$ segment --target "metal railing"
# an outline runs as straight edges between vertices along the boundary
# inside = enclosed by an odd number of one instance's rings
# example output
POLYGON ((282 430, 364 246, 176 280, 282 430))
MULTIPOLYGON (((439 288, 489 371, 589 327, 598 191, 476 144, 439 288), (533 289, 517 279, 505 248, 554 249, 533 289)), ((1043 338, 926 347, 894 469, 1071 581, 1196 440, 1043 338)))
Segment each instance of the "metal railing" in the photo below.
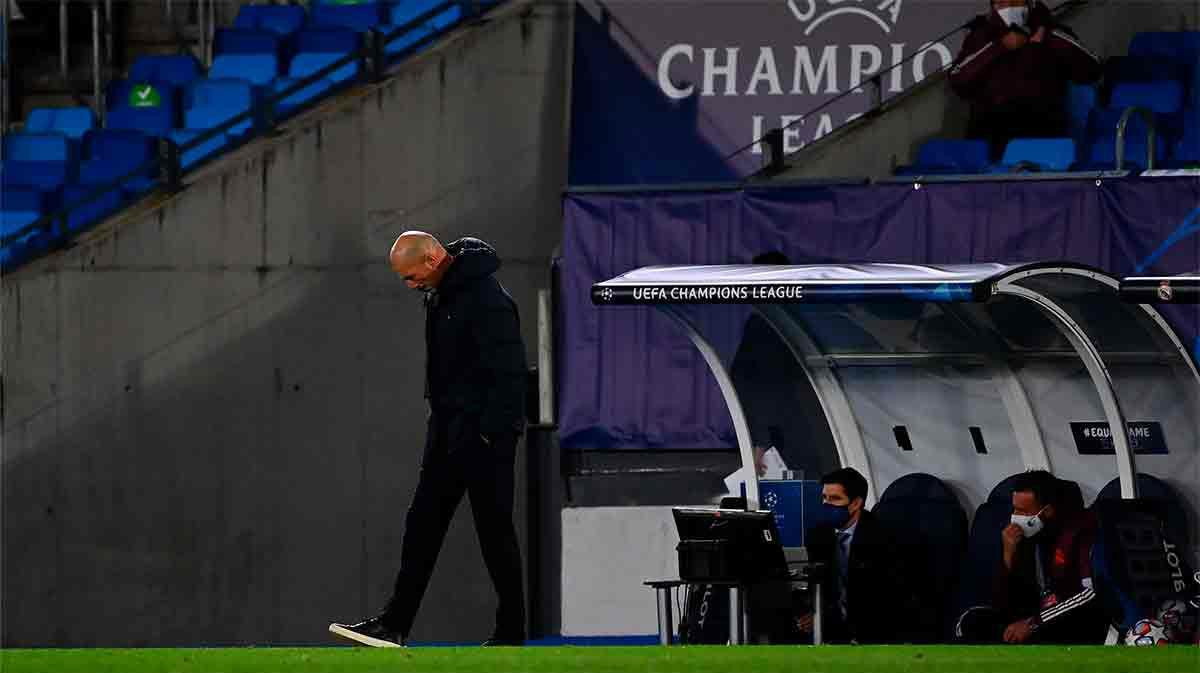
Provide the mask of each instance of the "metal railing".
POLYGON ((318 103, 354 84, 377 83, 385 78, 389 67, 451 31, 502 4, 503 0, 484 2, 477 0, 446 0, 386 33, 371 28, 362 46, 305 77, 298 79, 285 88, 263 97, 248 110, 230 118, 183 143, 176 143, 167 137, 158 138, 158 155, 114 180, 98 185, 84 196, 45 215, 18 230, 0 238, 0 248, 22 243, 30 252, 20 263, 54 249, 74 233, 69 225, 71 215, 83 207, 92 204, 136 178, 155 175, 161 189, 171 194, 182 190, 182 177, 249 142, 272 132, 280 120, 278 114, 279 104, 308 87, 321 82, 329 75, 351 64, 358 64, 357 78, 337 83, 286 112, 289 117, 311 108, 318 103), (426 28, 428 22, 455 9, 461 8, 461 15, 453 22, 428 32, 396 52, 387 55, 387 45, 417 30, 426 28), (249 121, 252 129, 193 162, 185 170, 182 160, 186 154, 219 137, 234 133, 235 129, 249 121))
POLYGON ((1127 107, 1117 123, 1114 149, 1115 155, 1115 170, 1120 171, 1124 169, 1125 151, 1125 139, 1128 123, 1134 114, 1139 114, 1147 126, 1147 147, 1146 170, 1153 170, 1156 156, 1156 129, 1154 115, 1150 110, 1140 107, 1127 107))

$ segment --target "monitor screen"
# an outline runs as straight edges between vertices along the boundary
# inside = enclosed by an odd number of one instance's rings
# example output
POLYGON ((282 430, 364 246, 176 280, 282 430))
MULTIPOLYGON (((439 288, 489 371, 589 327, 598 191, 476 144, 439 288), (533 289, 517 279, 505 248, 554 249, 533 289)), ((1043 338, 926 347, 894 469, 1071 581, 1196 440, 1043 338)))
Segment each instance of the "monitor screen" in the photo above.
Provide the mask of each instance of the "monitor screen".
POLYGON ((773 512, 767 511, 751 511, 724 509, 676 507, 672 510, 681 541, 692 540, 716 540, 729 541, 737 551, 742 574, 761 579, 787 576, 787 567, 773 512))

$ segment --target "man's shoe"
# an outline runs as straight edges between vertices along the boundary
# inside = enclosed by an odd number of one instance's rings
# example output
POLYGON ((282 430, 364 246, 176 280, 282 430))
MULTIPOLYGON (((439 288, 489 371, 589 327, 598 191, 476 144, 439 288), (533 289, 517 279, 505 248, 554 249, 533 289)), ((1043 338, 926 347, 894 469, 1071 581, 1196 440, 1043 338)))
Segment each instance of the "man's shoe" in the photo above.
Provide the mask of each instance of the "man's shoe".
POLYGON ((406 646, 403 637, 397 632, 385 626, 379 617, 374 617, 357 624, 349 625, 334 623, 329 626, 329 632, 371 647, 396 648, 406 646))
POLYGON ((516 637, 506 637, 494 635, 480 645, 483 647, 489 647, 506 646, 519 647, 525 645, 524 637, 520 636, 516 637))

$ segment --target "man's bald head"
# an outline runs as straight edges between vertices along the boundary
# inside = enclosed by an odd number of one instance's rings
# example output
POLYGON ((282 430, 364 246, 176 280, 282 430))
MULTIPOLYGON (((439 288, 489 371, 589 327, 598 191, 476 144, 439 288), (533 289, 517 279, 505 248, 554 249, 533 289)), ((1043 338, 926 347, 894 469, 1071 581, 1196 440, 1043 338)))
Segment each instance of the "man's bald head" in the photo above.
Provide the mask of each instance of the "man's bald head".
POLYGON ((393 270, 402 277, 411 289, 430 289, 437 286, 449 263, 452 259, 436 237, 423 231, 408 231, 400 235, 394 243, 389 254, 389 261, 393 270))

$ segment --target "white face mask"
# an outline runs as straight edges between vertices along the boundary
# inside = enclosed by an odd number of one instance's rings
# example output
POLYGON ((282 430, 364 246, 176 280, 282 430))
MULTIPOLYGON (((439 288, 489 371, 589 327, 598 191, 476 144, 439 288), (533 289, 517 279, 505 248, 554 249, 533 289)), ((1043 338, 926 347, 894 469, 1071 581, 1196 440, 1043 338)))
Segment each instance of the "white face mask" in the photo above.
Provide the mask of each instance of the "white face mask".
POLYGON ((1020 6, 1016 7, 1008 7, 997 9, 997 12, 1001 19, 1009 26, 1023 27, 1027 25, 1029 10, 1027 6, 1020 6))
POLYGON ((1034 515, 1026 515, 1012 514, 1011 519, 1012 523, 1017 525, 1022 531, 1024 538, 1030 538, 1036 535, 1044 529, 1044 522, 1040 515, 1044 509, 1034 515))

